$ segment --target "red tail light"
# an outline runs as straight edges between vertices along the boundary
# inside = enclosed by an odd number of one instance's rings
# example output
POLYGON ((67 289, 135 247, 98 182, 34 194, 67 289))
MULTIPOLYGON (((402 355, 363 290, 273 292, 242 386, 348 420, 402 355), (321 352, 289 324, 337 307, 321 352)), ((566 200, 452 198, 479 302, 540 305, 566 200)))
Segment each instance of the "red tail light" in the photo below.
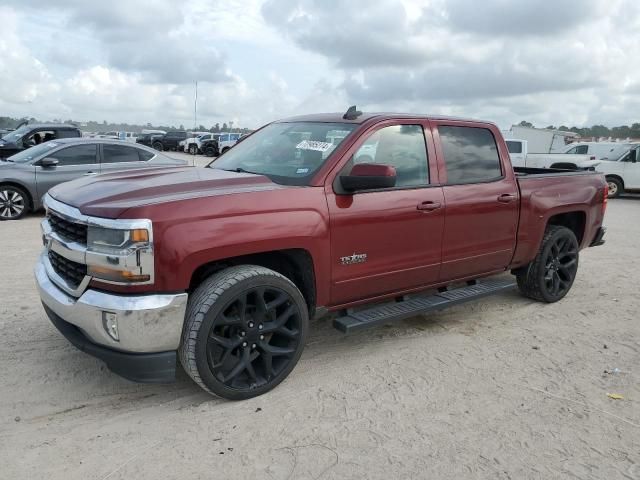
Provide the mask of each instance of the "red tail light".
POLYGON ((608 185, 605 185, 603 192, 603 215, 605 213, 608 201, 608 185))

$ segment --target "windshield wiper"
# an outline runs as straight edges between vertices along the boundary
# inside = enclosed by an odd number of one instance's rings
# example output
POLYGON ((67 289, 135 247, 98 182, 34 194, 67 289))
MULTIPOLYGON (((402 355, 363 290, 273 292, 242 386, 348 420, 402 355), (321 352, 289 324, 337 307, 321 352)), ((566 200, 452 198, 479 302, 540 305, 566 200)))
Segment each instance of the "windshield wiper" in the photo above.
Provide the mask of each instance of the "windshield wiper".
POLYGON ((221 169, 221 170, 233 172, 238 173, 245 173, 259 175, 263 175, 258 173, 246 170, 246 169, 239 167, 232 169, 221 169))

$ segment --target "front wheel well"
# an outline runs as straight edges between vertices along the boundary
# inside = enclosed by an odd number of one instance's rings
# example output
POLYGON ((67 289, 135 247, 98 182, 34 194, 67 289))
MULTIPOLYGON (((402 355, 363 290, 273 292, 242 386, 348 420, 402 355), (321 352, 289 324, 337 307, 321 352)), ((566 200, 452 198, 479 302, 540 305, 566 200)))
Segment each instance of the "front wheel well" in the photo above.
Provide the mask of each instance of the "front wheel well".
POLYGON ((33 211, 34 209, 34 202, 30 192, 28 188, 27 188, 21 184, 16 182, 6 181, 2 181, 4 182, 0 182, 0 187, 7 186, 11 186, 19 189, 24 192, 27 198, 28 203, 29 211, 33 211))
POLYGON ((611 179, 615 179, 619 181, 624 188, 624 181, 622 177, 618 175, 614 174, 610 174, 605 176, 605 177, 607 180, 611 179))
POLYGON ((573 231, 578 241, 578 244, 581 244, 584 236, 586 221, 586 216, 584 212, 578 211, 576 212, 569 212, 556 215, 549 218, 548 225, 554 225, 566 227, 573 231))
POLYGON ((316 295, 315 276, 312 255, 305 249, 287 249, 281 250, 257 253, 213 261, 200 266, 192 273, 189 289, 191 294, 204 280, 213 274, 232 266, 245 265, 258 265, 275 271, 283 275, 293 282, 302 294, 306 301, 311 319, 315 313, 316 301, 316 295))

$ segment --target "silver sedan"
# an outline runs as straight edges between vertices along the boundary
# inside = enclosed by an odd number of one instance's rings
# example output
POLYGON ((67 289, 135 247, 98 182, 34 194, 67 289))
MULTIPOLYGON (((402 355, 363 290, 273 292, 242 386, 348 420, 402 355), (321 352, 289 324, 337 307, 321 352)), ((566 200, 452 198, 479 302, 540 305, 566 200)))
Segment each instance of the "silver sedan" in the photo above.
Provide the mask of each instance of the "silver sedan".
POLYGON ((157 167, 188 166, 187 161, 171 158, 150 148, 137 144, 124 143, 118 140, 69 138, 46 142, 18 153, 0 162, 0 220, 12 220, 19 219, 28 212, 42 208, 42 199, 49 189, 56 185, 87 175, 94 175, 114 171, 157 167))

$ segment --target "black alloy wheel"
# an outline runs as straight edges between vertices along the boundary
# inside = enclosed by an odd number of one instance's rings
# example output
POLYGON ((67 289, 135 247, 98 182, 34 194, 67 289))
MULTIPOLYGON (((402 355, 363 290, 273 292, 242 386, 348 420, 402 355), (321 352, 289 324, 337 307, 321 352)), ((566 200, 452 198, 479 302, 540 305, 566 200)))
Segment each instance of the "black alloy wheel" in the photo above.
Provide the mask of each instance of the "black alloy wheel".
POLYGON ((551 225, 546 228, 539 252, 530 264, 515 271, 519 288, 524 295, 543 302, 552 303, 561 299, 568 293, 572 286, 577 274, 579 259, 579 243, 573 231, 563 226, 551 225))
POLYGON ((251 390, 265 385, 280 374, 287 366, 297 351, 300 340, 300 310, 285 291, 271 287, 257 287, 246 291, 227 304, 212 325, 208 338, 207 357, 211 371, 218 380, 229 388, 241 390, 251 390))
POLYGON ((545 262, 545 272, 544 279, 547 292, 554 297, 566 295, 573 282, 577 271, 578 259, 578 246, 565 236, 556 239, 549 249, 547 255, 545 262))
POLYGON ((221 397, 234 400, 247 399, 267 392, 284 380, 297 364, 303 349, 308 329, 308 307, 302 294, 291 280, 272 270, 257 265, 241 265, 230 267, 212 275, 200 284, 189 298, 181 344, 179 351, 182 365, 191 378, 204 389, 221 397))

